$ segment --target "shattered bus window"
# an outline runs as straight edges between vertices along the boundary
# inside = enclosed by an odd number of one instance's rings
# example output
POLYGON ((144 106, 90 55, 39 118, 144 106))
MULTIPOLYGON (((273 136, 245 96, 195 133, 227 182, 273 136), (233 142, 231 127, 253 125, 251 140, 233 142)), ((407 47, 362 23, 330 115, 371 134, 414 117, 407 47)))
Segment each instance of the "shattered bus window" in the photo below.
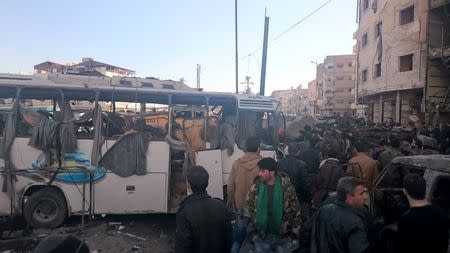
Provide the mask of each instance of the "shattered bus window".
POLYGON ((273 112, 252 112, 242 111, 239 115, 239 136, 241 148, 243 148, 246 139, 251 136, 256 136, 260 138, 261 142, 261 149, 268 149, 272 148, 278 144, 278 122, 275 118, 273 112))

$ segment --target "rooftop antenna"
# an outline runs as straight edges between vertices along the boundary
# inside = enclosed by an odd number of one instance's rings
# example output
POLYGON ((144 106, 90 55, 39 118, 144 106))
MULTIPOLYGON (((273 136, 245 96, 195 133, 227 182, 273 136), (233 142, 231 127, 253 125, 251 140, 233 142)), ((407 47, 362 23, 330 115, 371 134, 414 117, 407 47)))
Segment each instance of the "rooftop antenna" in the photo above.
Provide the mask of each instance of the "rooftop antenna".
POLYGON ((251 90, 250 85, 253 85, 254 83, 250 81, 251 77, 247 75, 245 78, 245 81, 240 83, 245 85, 245 93, 247 94, 251 94, 251 90))

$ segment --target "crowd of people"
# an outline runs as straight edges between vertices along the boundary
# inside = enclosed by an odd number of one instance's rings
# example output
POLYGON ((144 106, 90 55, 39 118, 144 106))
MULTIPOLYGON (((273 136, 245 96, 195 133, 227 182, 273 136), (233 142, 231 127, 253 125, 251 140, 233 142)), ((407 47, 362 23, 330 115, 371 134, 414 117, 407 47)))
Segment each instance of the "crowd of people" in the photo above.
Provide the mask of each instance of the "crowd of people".
MULTIPOLYGON (((419 138, 403 137, 392 135, 385 139, 380 138, 375 146, 364 138, 343 138, 348 133, 324 130, 320 131, 306 126, 298 138, 286 145, 287 154, 278 154, 277 159, 260 156, 260 138, 250 136, 245 143, 245 154, 234 162, 227 183, 226 201, 210 197, 206 190, 209 180, 208 170, 201 166, 194 166, 187 171, 186 178, 188 196, 180 203, 176 216, 175 253, 241 252, 245 249, 255 253, 286 252, 314 253, 415 252, 443 253, 448 251, 450 223, 448 213, 426 199, 427 182, 421 175, 413 173, 405 174, 402 179, 403 191, 409 205, 409 210, 401 214, 399 220, 379 230, 374 235, 372 214, 368 210, 369 193, 375 186, 375 180, 380 172, 396 157, 408 155, 427 155, 439 153, 430 143, 424 144, 419 138), (389 238, 379 245, 382 237, 389 238)), ((75 238, 58 236, 45 238, 34 252, 89 252, 86 244, 75 238)), ((448 148, 447 140, 439 140, 440 146, 448 148)), ((399 176, 386 173, 386 178, 399 176)))
MULTIPOLYGON (((392 135, 380 149, 369 149, 362 139, 351 144, 351 157, 343 162, 342 150, 337 150, 333 144, 326 143, 315 137, 314 133, 310 128, 297 140, 287 144, 287 155, 276 159, 260 156, 260 140, 256 137, 251 137, 246 140, 246 152, 242 157, 235 161, 228 179, 226 202, 211 197, 207 194, 208 174, 202 166, 196 166, 187 171, 187 180, 188 188, 191 193, 181 204, 177 213, 177 224, 175 244, 175 252, 242 252, 241 248, 250 248, 250 252, 280 252, 345 253, 380 252, 380 248, 372 238, 370 234, 371 215, 367 206, 369 194, 380 171, 396 157, 405 155, 401 148, 402 140, 392 135)), ((395 234, 383 249, 387 252, 447 252, 450 223, 446 211, 428 202, 425 196, 427 187, 425 179, 419 174, 410 173, 404 176, 403 183, 404 193, 408 200, 410 209, 402 215, 394 230, 395 234)))

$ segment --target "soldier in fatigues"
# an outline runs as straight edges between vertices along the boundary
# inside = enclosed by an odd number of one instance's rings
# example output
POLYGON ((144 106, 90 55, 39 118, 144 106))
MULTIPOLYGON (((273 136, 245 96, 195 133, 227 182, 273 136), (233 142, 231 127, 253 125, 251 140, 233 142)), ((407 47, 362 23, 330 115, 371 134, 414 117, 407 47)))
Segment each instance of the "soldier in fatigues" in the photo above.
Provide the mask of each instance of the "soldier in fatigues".
POLYGON ((300 227, 300 209, 295 190, 288 177, 282 174, 277 173, 277 164, 275 160, 271 158, 263 158, 258 163, 259 171, 258 176, 248 192, 244 209, 244 216, 249 219, 249 224, 247 228, 248 238, 254 245, 254 252, 293 252, 298 246, 297 240, 300 227))

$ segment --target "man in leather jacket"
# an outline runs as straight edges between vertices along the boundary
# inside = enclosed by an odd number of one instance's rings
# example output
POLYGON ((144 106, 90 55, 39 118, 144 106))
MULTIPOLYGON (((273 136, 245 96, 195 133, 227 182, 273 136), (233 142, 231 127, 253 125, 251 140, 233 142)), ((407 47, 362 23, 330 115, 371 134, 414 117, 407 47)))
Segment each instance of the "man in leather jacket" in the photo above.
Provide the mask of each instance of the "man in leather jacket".
POLYGON ((313 227, 311 247, 311 252, 320 253, 360 253, 369 252, 369 244, 366 227, 363 219, 363 215, 357 210, 362 208, 368 199, 368 191, 364 184, 364 180, 354 177, 344 177, 339 180, 337 188, 337 201, 323 206, 318 211, 316 220, 313 227))
POLYGON ((231 244, 231 228, 230 219, 226 205, 222 200, 210 197, 206 192, 206 188, 208 184, 209 176, 207 171, 201 166, 194 166, 187 172, 187 184, 189 196, 184 199, 179 208, 176 215, 175 252, 178 253, 207 253, 211 252, 224 253, 230 252, 231 244))

